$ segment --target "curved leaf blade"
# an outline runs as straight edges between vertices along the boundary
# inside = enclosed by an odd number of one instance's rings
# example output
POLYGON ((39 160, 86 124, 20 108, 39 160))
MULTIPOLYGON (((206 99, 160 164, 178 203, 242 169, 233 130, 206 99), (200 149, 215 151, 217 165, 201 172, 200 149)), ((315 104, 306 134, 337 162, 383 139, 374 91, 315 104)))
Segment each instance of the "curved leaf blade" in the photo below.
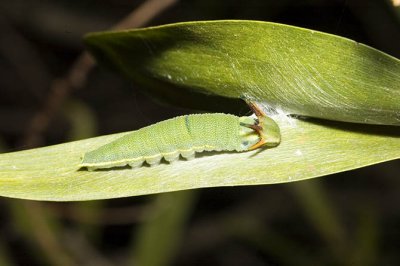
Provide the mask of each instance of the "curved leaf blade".
POLYGON ((267 103, 270 107, 283 109, 287 113, 340 121, 374 124, 400 125, 400 61, 380 51, 348 39, 316 31, 273 23, 254 21, 207 21, 174 24, 162 26, 113 32, 91 33, 86 38, 86 44, 98 61, 113 68, 138 82, 146 85, 148 91, 167 101, 178 103, 196 101, 197 94, 193 95, 192 90, 199 92, 233 98, 246 97, 267 103))
POLYGON ((282 129, 282 142, 278 147, 261 151, 237 153, 202 154, 199 158, 189 161, 178 161, 171 164, 162 164, 152 167, 143 167, 135 169, 119 169, 89 172, 78 168, 82 154, 117 138, 126 133, 105 136, 42 148, 12 153, 0 154, 0 196, 40 200, 65 201, 102 199, 140 195, 208 187, 270 184, 296 181, 356 168, 384 161, 400 158, 400 139, 397 127, 371 126, 329 122, 321 124, 310 121, 292 120, 290 124, 283 117, 274 117, 282 129))

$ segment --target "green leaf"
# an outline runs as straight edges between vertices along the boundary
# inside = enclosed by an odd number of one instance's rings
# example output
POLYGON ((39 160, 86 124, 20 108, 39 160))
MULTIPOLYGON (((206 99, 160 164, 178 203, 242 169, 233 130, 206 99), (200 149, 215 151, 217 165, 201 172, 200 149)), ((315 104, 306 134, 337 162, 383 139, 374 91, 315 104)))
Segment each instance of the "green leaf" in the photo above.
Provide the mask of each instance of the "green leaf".
POLYGON ((111 67, 147 87, 145 91, 167 102, 193 107, 216 105, 222 98, 202 97, 200 93, 236 98, 245 97, 261 101, 274 108, 282 109, 287 113, 340 121, 374 124, 400 125, 400 60, 367 46, 348 39, 311 30, 273 23, 252 21, 207 21, 203 22, 180 23, 157 27, 111 32, 93 33, 86 36, 86 44, 100 63, 111 67))
POLYGON ((163 163, 157 166, 132 169, 128 168, 89 172, 78 168, 82 154, 121 136, 126 133, 110 135, 48 147, 12 153, 0 154, 0 195, 4 196, 40 200, 55 200, 60 201, 100 199, 139 195, 206 187, 271 184, 301 180, 356 168, 376 163, 400 158, 400 140, 397 127, 364 125, 334 122, 288 120, 284 117, 274 117, 281 128, 282 143, 277 148, 240 153, 202 153, 199 157, 189 161, 180 160, 171 164, 163 163))
MULTIPOLYGON (((87 37, 86 42, 99 61, 108 65, 139 82, 147 85, 147 91, 165 101, 192 106, 204 106, 219 105, 219 109, 228 110, 228 104, 237 104, 239 97, 253 98, 289 113, 304 115, 332 120, 393 125, 400 125, 400 91, 400 65, 399 60, 366 46, 340 37, 293 27, 263 22, 238 21, 183 23, 159 27, 126 31, 92 34, 87 37), (231 97, 234 101, 219 101, 231 97)), ((0 196, 57 201, 102 199, 148 194, 206 187, 270 184, 297 181, 400 158, 400 140, 399 127, 368 125, 309 119, 305 120, 289 118, 285 115, 275 115, 274 119, 281 127, 282 143, 277 148, 240 153, 202 153, 196 159, 189 161, 180 160, 170 164, 164 163, 151 167, 115 169, 90 172, 78 167, 83 154, 116 139, 126 133, 122 133, 37 149, 0 155, 0 196)))

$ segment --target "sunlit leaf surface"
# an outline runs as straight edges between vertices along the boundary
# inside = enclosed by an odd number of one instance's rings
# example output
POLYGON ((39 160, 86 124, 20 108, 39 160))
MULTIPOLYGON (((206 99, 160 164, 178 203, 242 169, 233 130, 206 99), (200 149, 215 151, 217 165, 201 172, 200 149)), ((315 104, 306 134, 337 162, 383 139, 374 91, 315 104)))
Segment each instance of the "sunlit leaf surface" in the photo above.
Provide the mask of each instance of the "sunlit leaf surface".
POLYGON ((295 181, 329 174, 398 158, 400 157, 400 140, 397 127, 355 125, 344 123, 331 123, 318 124, 311 121, 291 120, 280 117, 275 117, 281 127, 282 143, 279 147, 260 151, 237 153, 200 154, 198 158, 189 161, 181 160, 171 164, 165 163, 152 167, 144 167, 133 169, 128 168, 89 172, 85 170, 79 170, 78 165, 82 154, 116 138, 122 134, 106 136, 37 149, 0 155, 0 195, 4 196, 44 200, 83 200, 122 197, 205 187, 270 184, 295 181))

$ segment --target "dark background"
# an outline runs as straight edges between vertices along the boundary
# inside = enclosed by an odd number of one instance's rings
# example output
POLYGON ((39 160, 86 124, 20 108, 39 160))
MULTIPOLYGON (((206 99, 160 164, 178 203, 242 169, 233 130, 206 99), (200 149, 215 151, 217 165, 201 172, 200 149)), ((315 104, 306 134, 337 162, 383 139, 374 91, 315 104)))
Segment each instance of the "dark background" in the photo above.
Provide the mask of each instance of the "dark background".
MULTIPOLYGON (((180 237, 170 241, 177 246, 171 253, 170 265, 397 265, 400 261, 399 249, 400 235, 399 177, 400 167, 398 161, 394 161, 298 183, 262 186, 202 189, 194 191, 183 223, 177 231, 180 237)), ((87 32, 108 29, 146 1, 111 0, 52 1, 2 0, 0 5, 0 149, 4 152, 61 143, 76 139, 136 129, 176 115, 194 111, 159 105, 143 95, 131 82, 105 69, 96 67, 91 71, 85 84, 79 87, 59 92, 55 84, 64 77, 83 50, 82 37, 87 32), (48 122, 38 131, 32 126, 35 116, 42 111, 48 122)), ((160 195, 117 199, 80 203, 42 203, 4 198, 0 200, 0 265, 129 265, 134 261, 141 230, 152 219, 150 213, 157 210, 157 199, 160 195)), ((181 0, 149 21, 146 25, 157 25, 183 21, 225 19, 247 19, 277 22, 299 26, 343 36, 369 45, 396 57, 400 58, 400 11, 391 6, 392 1, 376 0, 367 1, 347 0, 296 0, 271 1, 265 0, 181 0)), ((148 251, 155 257, 160 256, 151 246, 148 251)))

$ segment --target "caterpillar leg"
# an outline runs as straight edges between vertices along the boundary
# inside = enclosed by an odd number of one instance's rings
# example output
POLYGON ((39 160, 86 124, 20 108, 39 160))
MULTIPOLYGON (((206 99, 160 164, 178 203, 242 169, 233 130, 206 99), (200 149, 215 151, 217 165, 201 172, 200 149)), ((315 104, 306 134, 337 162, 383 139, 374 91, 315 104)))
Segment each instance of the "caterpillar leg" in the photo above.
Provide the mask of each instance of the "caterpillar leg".
POLYGON ((191 160, 191 159, 195 158, 195 151, 191 149, 188 150, 182 151, 181 152, 181 156, 187 160, 191 160))

